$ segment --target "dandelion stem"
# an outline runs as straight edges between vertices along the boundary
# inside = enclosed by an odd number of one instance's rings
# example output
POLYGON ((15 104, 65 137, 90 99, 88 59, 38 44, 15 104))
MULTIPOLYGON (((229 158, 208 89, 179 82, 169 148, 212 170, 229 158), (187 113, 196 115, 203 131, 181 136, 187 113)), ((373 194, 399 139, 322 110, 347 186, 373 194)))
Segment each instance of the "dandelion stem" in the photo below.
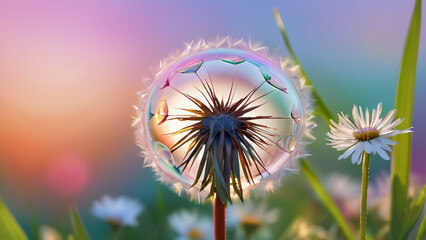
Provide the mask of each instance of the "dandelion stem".
POLYGON ((360 221, 360 239, 363 240, 365 239, 366 227, 367 217, 366 215, 367 201, 368 180, 369 176, 370 154, 369 154, 364 151, 363 156, 362 180, 361 200, 360 221))
POLYGON ((226 234, 225 215, 225 207, 221 199, 215 194, 213 206, 214 218, 214 224, 215 240, 226 240, 226 234))

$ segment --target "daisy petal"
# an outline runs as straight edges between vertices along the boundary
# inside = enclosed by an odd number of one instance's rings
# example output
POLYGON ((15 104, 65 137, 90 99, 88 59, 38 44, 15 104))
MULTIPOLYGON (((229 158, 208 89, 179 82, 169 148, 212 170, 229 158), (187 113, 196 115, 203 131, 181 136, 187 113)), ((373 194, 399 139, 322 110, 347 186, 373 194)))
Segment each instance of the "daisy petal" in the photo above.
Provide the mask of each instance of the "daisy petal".
POLYGON ((398 143, 396 142, 395 142, 387 138, 375 138, 382 143, 389 145, 395 145, 398 143))
POLYGON ((376 149, 378 154, 385 160, 390 160, 390 158, 388 154, 381 148, 377 148, 379 149, 376 149))
POLYGON ((360 154, 359 158, 358 159, 357 164, 360 165, 362 161, 363 154, 360 154))
POLYGON ((385 150, 389 152, 393 151, 392 150, 390 146, 389 148, 389 146, 385 144, 381 144, 380 147, 385 150))
POLYGON ((357 146, 355 151, 352 156, 351 159, 352 164, 353 164, 357 163, 360 155, 363 152, 364 148, 364 142, 360 142, 357 146))
POLYGON ((372 151, 373 145, 369 142, 371 141, 366 141, 364 145, 364 148, 367 153, 370 154, 372 151))
POLYGON ((351 155, 355 150, 358 144, 356 144, 346 150, 343 154, 338 157, 338 160, 345 159, 351 155))

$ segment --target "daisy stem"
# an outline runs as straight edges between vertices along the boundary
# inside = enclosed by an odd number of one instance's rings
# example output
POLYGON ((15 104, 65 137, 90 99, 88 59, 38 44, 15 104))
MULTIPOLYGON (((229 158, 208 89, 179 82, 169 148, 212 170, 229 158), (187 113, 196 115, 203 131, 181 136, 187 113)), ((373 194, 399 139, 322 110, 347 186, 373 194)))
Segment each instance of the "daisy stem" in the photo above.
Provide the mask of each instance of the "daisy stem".
POLYGON ((226 240, 226 234, 225 215, 225 207, 223 203, 220 199, 216 194, 214 198, 213 208, 214 220, 214 226, 215 240, 226 240))
POLYGON ((363 240, 365 239, 366 229, 367 215, 366 217, 367 200, 368 180, 369 176, 370 154, 369 154, 364 151, 363 156, 362 178, 361 194, 360 221, 360 239, 363 240))
POLYGON ((111 231, 111 239, 114 240, 119 240, 120 236, 119 238, 120 229, 121 229, 120 225, 119 225, 115 223, 109 223, 111 231))

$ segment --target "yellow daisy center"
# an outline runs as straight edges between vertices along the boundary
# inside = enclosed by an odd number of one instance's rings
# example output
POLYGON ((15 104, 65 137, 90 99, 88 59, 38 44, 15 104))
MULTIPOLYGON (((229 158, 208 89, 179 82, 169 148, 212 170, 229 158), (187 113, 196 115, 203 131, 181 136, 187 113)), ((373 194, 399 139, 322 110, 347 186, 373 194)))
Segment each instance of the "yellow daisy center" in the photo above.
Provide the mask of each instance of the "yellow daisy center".
POLYGON ((188 232, 187 237, 192 240, 201 240, 203 236, 203 234, 200 230, 196 229, 193 229, 188 232))
POLYGON ((251 235, 253 233, 257 231, 261 224, 261 222, 259 218, 255 216, 247 215, 241 220, 241 224, 243 228, 247 235, 251 235))
POLYGON ((367 127, 357 131, 353 131, 355 132, 353 133, 355 138, 362 141, 368 141, 372 139, 377 138, 380 136, 380 132, 374 128, 367 127))

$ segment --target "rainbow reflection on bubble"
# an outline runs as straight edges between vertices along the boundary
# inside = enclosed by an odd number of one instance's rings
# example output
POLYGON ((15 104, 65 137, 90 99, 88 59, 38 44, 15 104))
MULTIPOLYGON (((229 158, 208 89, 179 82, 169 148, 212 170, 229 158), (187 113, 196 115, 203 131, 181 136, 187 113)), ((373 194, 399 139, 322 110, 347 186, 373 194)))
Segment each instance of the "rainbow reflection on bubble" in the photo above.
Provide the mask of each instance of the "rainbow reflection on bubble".
POLYGON ((171 182, 179 183, 181 188, 210 193, 218 191, 218 186, 213 186, 219 175, 224 177, 224 184, 231 195, 236 194, 242 199, 242 190, 251 188, 274 176, 280 176, 284 166, 292 164, 297 157, 293 156, 306 128, 306 111, 304 106, 300 88, 281 67, 264 56, 253 51, 223 47, 214 47, 182 56, 164 68, 156 76, 153 83, 144 96, 143 116, 137 119, 141 121, 139 130, 144 136, 146 152, 155 168, 171 182), (219 166, 209 158, 210 153, 212 159, 223 159, 219 166), (216 175, 211 169, 220 169, 221 173, 216 175), (226 170, 227 165, 234 170, 226 170), (235 164, 235 159, 239 160, 239 164, 235 164))

